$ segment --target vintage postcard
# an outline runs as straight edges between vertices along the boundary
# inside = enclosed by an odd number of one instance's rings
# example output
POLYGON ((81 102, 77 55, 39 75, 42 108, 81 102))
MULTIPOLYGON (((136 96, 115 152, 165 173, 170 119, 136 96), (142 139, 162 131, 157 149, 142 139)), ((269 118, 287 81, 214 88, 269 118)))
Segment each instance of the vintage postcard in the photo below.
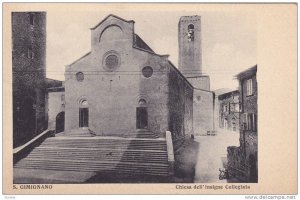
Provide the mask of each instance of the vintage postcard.
POLYGON ((192 3, 186 4, 150 3, 3 3, 3 10, 3 160, 3 194, 247 194, 297 194, 297 4, 210 4, 192 3))

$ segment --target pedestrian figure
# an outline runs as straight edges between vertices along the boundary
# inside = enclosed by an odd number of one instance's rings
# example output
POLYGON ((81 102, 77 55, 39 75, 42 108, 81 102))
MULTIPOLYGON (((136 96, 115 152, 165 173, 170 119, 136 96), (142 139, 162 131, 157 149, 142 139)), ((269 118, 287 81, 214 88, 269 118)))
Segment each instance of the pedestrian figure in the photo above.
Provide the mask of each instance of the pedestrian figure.
POLYGON ((194 134, 191 134, 191 139, 194 140, 194 134))

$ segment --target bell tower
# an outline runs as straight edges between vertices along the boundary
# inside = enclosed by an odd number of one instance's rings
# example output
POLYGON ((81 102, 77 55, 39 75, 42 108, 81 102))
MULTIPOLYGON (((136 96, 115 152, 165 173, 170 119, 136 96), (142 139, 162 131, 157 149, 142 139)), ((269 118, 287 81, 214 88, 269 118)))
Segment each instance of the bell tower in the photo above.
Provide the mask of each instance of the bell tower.
POLYGON ((202 75, 202 64, 201 41, 201 17, 196 15, 194 16, 182 16, 179 21, 178 29, 179 33, 178 32, 179 48, 179 70, 187 77, 192 77, 202 75))

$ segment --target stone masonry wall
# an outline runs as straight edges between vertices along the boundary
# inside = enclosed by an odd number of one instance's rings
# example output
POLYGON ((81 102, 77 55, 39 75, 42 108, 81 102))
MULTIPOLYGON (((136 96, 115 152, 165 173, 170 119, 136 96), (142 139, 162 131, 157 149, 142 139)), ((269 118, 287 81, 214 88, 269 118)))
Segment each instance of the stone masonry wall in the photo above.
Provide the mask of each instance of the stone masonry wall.
POLYGON ((193 100, 193 123, 194 131, 195 135, 204 135, 209 131, 213 131, 214 129, 214 96, 212 92, 196 89, 194 89, 193 100))
POLYGON ((38 134, 45 130, 47 126, 45 122, 45 83, 46 41, 46 12, 12 12, 12 56, 13 88, 13 124, 14 146, 23 144, 38 134))
POLYGON ((173 139, 183 136, 186 134, 193 134, 193 100, 192 102, 193 96, 193 90, 192 86, 188 84, 187 80, 182 76, 181 76, 177 70, 171 67, 169 75, 169 86, 168 90, 169 96, 168 104, 169 106, 169 129, 172 133, 173 139))

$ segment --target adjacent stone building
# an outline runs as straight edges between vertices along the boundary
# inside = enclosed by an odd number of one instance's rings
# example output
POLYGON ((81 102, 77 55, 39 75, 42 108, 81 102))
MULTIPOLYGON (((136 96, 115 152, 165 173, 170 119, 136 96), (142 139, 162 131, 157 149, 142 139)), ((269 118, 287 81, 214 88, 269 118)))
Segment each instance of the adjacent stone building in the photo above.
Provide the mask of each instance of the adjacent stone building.
POLYGON ((45 129, 45 119, 44 110, 45 106, 44 95, 45 79, 46 27, 46 13, 42 12, 24 13, 26 12, 12 12, 12 60, 13 82, 13 128, 14 146, 23 143, 45 129))
POLYGON ((46 12, 13 12, 11 16, 12 22, 12 48, 13 96, 13 141, 14 147, 23 144, 47 128, 47 105, 45 96, 47 87, 61 86, 62 82, 45 78, 46 77, 46 12))
POLYGON ((239 97, 241 105, 240 122, 240 147, 228 147, 227 152, 228 150, 228 168, 229 174, 247 182, 258 182, 257 152, 258 148, 257 143, 257 97, 258 92, 257 87, 257 80, 256 76, 257 70, 257 66, 254 66, 240 73, 236 76, 239 81, 239 90, 240 94, 239 97))
POLYGON ((225 93, 218 96, 219 110, 219 128, 222 129, 230 131, 238 132, 239 130, 239 114, 240 110, 239 99, 239 90, 229 92, 225 93))

